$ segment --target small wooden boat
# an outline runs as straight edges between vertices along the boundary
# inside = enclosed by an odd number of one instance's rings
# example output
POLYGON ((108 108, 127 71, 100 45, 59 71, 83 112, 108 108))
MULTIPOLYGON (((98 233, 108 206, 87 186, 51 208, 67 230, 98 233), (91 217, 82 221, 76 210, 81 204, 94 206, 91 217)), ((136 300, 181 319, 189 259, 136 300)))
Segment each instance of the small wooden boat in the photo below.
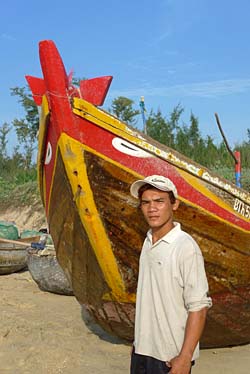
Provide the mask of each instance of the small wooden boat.
POLYGON ((59 264, 56 257, 56 252, 54 248, 46 248, 42 250, 36 249, 31 247, 26 251, 28 252, 27 259, 27 265, 31 275, 33 279, 37 284, 41 290, 64 295, 73 295, 73 291, 71 286, 63 270, 59 264))
POLYGON ((36 236, 37 237, 33 237, 22 239, 20 238, 17 240, 8 239, 0 237, 0 275, 14 273, 12 272, 17 272, 26 268, 27 266, 27 249, 33 241, 38 241, 40 237, 36 236))
POLYGON ((0 240, 0 275, 4 275, 16 272, 23 270, 27 267, 27 255, 26 246, 25 248, 22 244, 16 243, 11 243, 1 242, 0 240))
POLYGON ((50 231, 56 249, 58 262, 69 276, 76 298, 106 330, 118 336, 129 340, 133 339, 135 297, 140 249, 147 229, 135 200, 130 196, 129 187, 134 180, 153 174, 160 174, 173 179, 179 192, 181 204, 176 216, 182 227, 196 239, 202 250, 214 305, 209 314, 206 328, 201 343, 203 347, 214 347, 248 343, 250 338, 250 194, 198 164, 130 127, 110 114, 100 109, 112 80, 110 76, 81 81, 79 87, 74 87, 66 73, 62 60, 53 41, 46 40, 39 43, 39 47, 43 78, 26 77, 37 104, 42 106, 39 131, 38 166, 39 185, 50 231))

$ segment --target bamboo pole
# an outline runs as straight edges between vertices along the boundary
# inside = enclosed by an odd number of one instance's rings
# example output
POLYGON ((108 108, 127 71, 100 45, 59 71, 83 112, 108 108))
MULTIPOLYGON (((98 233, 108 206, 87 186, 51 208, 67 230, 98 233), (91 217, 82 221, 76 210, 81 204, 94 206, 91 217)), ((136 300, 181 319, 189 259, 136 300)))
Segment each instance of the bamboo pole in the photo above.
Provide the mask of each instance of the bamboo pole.
POLYGON ((7 243, 16 244, 27 247, 27 246, 31 246, 31 242, 27 242, 18 240, 14 240, 2 238, 0 236, 0 242, 7 243))
POLYGON ((217 124, 222 136, 227 149, 230 155, 231 155, 235 162, 235 164, 238 164, 238 161, 234 154, 230 148, 226 138, 223 130, 220 123, 219 117, 217 113, 215 113, 215 116, 217 124))
MULTIPOLYGON (((14 244, 22 246, 28 248, 26 247, 38 248, 36 249, 42 248, 40 249, 49 248, 54 248, 54 245, 47 245, 39 242, 40 237, 37 237, 29 238, 30 242, 23 241, 23 239, 18 240, 14 240, 2 238, 0 236, 0 242, 14 244), (36 242, 33 241, 37 240, 36 241, 36 242)), ((20 249, 22 248, 12 248, 16 250, 20 249)))

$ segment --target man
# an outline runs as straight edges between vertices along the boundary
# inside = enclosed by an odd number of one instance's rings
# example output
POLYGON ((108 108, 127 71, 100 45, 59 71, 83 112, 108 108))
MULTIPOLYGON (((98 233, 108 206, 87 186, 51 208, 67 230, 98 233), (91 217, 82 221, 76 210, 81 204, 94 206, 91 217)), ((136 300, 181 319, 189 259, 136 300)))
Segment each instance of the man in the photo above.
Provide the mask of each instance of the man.
POLYGON ((207 296, 208 285, 204 267, 204 261, 199 247, 192 237, 181 229, 180 223, 174 222, 173 214, 178 209, 179 203, 177 189, 171 180, 163 176, 153 175, 137 181, 132 184, 130 190, 132 196, 139 199, 142 212, 150 228, 145 239, 141 253, 136 303, 135 336, 131 360, 131 374, 189 374, 194 361, 199 355, 199 342, 205 323, 207 310, 212 304, 211 299, 207 296))

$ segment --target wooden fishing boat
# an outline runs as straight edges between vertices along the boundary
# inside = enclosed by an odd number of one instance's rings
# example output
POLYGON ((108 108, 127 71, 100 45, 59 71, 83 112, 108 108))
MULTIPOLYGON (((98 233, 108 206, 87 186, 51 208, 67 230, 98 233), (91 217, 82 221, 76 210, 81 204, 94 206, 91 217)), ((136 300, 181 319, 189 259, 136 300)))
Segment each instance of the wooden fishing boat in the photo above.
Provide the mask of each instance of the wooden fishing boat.
POLYGON ((56 256, 56 252, 53 246, 45 247, 43 250, 35 249, 31 247, 27 249, 27 263, 28 269, 33 279, 41 290, 53 293, 64 295, 72 296, 73 292, 72 288, 63 270, 57 260, 56 256))
POLYGON ((32 237, 24 239, 19 238, 18 240, 13 240, 0 237, 0 275, 4 275, 16 272, 23 270, 27 267, 27 250, 33 241, 38 241, 40 237, 32 237))
POLYGON ((4 275, 9 274, 23 270, 27 267, 27 252, 25 247, 24 249, 24 246, 17 244, 0 242, 0 275, 4 275))
POLYGON ((135 200, 130 196, 129 187, 134 180, 153 174, 165 175, 173 180, 179 192, 181 203, 176 215, 176 220, 180 221, 183 228, 197 240, 203 252, 213 305, 209 313, 207 324, 201 343, 202 347, 215 347, 247 343, 250 339, 250 194, 171 149, 158 143, 99 108, 103 103, 112 78, 108 76, 81 81, 79 87, 74 87, 66 73, 61 57, 53 41, 40 41, 39 48, 43 78, 26 77, 32 91, 35 102, 42 106, 39 133, 38 166, 39 185, 51 235, 56 249, 58 261, 70 279, 75 297, 91 314, 102 327, 115 335, 129 340, 133 339, 135 297, 138 269, 138 261, 140 250, 147 228, 135 200))

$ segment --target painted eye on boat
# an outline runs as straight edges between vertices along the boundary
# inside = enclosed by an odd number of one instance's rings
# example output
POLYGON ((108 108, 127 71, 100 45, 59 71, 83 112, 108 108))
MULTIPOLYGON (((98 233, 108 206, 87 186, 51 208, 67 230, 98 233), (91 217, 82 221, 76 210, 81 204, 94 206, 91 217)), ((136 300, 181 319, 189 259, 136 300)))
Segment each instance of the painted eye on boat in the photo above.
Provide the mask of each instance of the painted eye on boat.
POLYGON ((50 142, 48 142, 47 147, 46 154, 45 163, 47 166, 50 162, 52 157, 52 147, 50 142))
POLYGON ((112 144, 115 149, 125 154, 136 157, 145 158, 151 157, 153 156, 149 153, 148 153, 135 145, 126 141, 126 140, 116 137, 112 139, 112 144))

